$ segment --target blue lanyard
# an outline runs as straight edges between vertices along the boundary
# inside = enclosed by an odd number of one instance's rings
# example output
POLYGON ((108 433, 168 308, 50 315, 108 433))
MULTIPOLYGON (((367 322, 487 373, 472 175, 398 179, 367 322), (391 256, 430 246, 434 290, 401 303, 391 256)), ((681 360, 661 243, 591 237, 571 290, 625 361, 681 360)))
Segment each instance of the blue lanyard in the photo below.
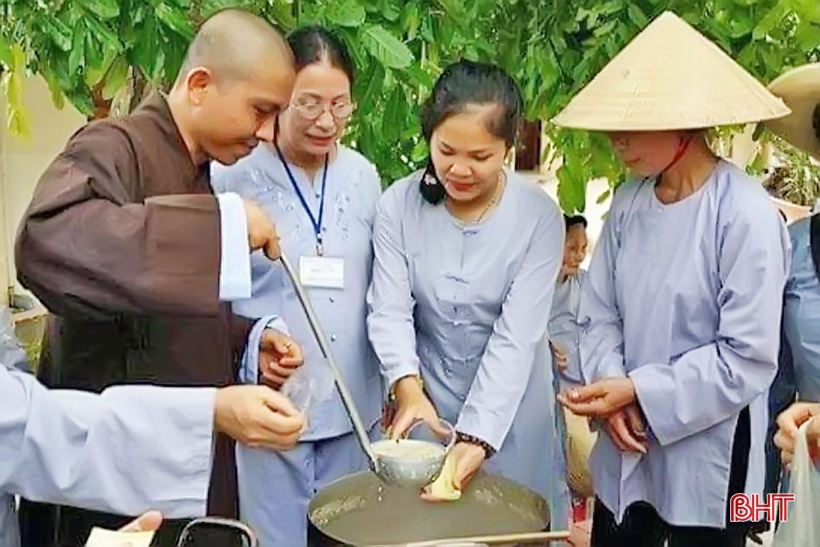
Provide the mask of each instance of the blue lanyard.
POLYGON ((283 165, 287 175, 302 206, 308 215, 313 226, 317 242, 316 247, 317 256, 323 256, 323 243, 322 224, 328 166, 328 156, 325 157, 322 180, 318 219, 314 216, 305 198, 278 145, 279 144, 275 144, 277 153, 283 165))

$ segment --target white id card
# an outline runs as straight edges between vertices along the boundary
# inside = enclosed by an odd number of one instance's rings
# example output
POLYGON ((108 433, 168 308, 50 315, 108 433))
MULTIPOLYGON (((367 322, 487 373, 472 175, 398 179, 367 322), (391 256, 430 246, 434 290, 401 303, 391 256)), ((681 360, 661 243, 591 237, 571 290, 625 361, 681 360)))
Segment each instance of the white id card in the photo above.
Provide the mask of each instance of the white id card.
POLYGON ((154 536, 154 532, 123 532, 107 530, 100 528, 93 528, 85 544, 86 547, 149 547, 154 536))
POLYGON ((313 257, 302 256, 300 259, 300 280, 303 286, 308 287, 315 287, 339 289, 344 289, 344 260, 341 258, 313 257))

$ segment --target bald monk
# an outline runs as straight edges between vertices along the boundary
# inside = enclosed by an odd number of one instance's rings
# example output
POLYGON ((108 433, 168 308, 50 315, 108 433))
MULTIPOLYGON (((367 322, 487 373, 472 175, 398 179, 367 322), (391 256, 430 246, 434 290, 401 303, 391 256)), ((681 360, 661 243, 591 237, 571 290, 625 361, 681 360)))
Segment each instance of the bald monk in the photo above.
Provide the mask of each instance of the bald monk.
MULTIPOLYGON (((183 386, 223 386, 234 381, 252 323, 231 314, 228 301, 251 296, 250 250, 262 249, 274 260, 279 252, 275 229, 259 208, 233 194, 214 196, 209 181, 209 159, 228 165, 249 154, 259 141, 272 138, 274 116, 288 103, 295 77, 292 54, 281 34, 265 20, 240 10, 226 10, 205 21, 190 47, 177 79, 167 96, 156 91, 127 118, 93 122, 76 133, 42 176, 20 227, 16 244, 16 264, 20 283, 33 292, 51 312, 38 375, 47 386, 100 391, 111 384, 135 382, 183 386)), ((23 545, 35 547, 81 546, 94 525, 117 528, 134 516, 97 514, 72 508, 23 503, 21 520, 23 545)), ((223 436, 216 440, 208 506, 209 514, 233 518, 238 514, 233 440, 223 436)), ((284 326, 275 322, 263 333, 260 356, 260 372, 278 374, 282 382, 301 362, 301 349, 284 334, 284 326)), ((158 534, 160 544, 171 546, 183 522, 168 522, 158 534)), ((133 469, 137 475, 151 470, 133 469)))

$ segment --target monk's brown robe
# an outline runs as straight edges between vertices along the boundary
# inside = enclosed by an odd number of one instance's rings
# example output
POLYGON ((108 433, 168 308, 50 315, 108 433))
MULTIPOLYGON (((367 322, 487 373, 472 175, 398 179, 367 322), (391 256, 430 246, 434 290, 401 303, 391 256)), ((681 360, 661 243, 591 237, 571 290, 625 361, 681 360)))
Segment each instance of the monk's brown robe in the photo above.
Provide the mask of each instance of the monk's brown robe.
MULTIPOLYGON (((220 219, 217 202, 211 191, 208 165, 194 165, 163 96, 154 94, 126 119, 95 121, 77 132, 42 176, 19 230, 15 256, 19 281, 36 295, 50 312, 38 376, 47 386, 99 391, 112 384, 138 382, 181 386, 223 386, 231 383, 250 328, 248 320, 234 316, 218 299, 220 252, 220 219)), ((45 547, 83 545, 92 526, 116 526, 127 518, 25 501, 21 509, 22 546, 45 547)), ((218 435, 208 503, 209 514, 235 518, 237 514, 236 474, 232 439, 218 435)), ((157 538, 161 545, 171 545, 182 523, 166 524, 157 538)), ((132 469, 137 476, 144 470, 132 469)))

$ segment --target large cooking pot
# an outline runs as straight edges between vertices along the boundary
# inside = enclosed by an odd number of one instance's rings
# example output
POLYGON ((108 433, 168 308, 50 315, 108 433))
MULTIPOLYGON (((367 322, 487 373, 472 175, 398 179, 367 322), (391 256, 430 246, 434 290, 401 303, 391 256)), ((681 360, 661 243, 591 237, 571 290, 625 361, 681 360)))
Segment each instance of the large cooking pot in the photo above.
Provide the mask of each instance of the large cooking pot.
POLYGON ((535 493, 503 477, 480 472, 472 479, 458 501, 433 503, 420 499, 418 492, 410 489, 384 487, 372 472, 362 472, 336 480, 318 493, 311 501, 308 512, 310 522, 308 540, 309 547, 333 547, 348 546, 363 547, 399 545, 415 542, 523 532, 539 532, 549 529, 550 516, 546 501, 535 493))

